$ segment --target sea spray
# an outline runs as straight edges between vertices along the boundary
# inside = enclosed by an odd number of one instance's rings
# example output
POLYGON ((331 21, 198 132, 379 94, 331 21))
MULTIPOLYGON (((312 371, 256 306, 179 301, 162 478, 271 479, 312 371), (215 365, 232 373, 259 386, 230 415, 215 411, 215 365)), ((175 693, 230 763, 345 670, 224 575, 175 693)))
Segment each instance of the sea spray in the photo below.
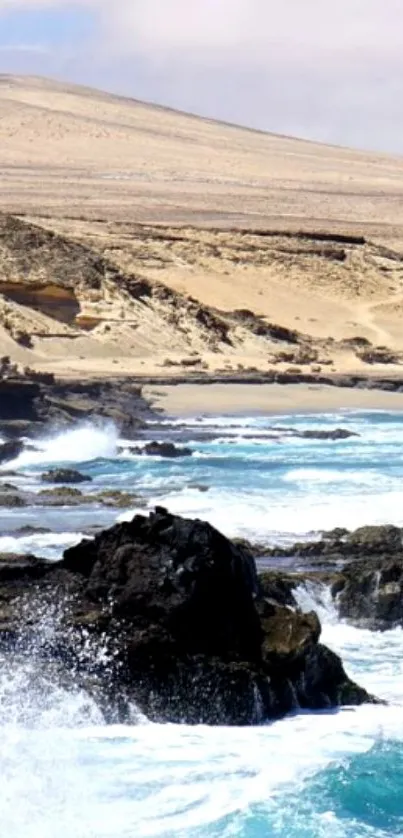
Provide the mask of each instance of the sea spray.
MULTIPOLYGON (((382 633, 361 630, 340 621, 328 587, 310 586, 296 592, 300 606, 320 613, 324 642, 341 655, 348 673, 371 692, 389 700, 389 706, 369 706, 328 713, 296 715, 265 727, 237 729, 155 725, 107 725, 86 691, 49 677, 40 686, 38 658, 17 656, 0 670, 0 716, 2 744, 0 751, 0 838, 165 838, 267 838, 400 838, 403 833, 402 773, 403 769, 403 629, 382 633)), ((362 434, 336 454, 333 443, 287 442, 266 452, 256 445, 247 471, 242 457, 230 459, 240 443, 219 452, 226 455, 217 459, 217 445, 202 449, 213 456, 167 463, 138 458, 138 463, 110 462, 107 475, 104 462, 90 466, 99 481, 113 478, 121 488, 144 487, 153 503, 153 480, 158 487, 171 476, 179 485, 176 510, 186 507, 188 481, 209 485, 209 492, 192 491, 189 502, 193 514, 217 515, 217 523, 225 533, 247 532, 251 539, 292 540, 293 534, 340 524, 403 521, 401 499, 403 421, 397 414, 359 415, 329 417, 332 424, 347 424, 362 434), (299 482, 281 479, 288 471, 306 467, 327 471, 323 483, 308 475, 299 482), (337 468, 347 477, 332 485, 328 478, 337 468), (368 476, 371 468, 380 476, 379 486, 368 476), (355 475, 363 469, 361 487, 355 475), (281 467, 271 468, 271 456, 281 467)), ((285 419, 311 427, 312 416, 285 419)), ((37 631, 51 640, 53 629, 42 625, 37 631)), ((63 511, 60 521, 64 522, 77 512, 63 511)), ((254 427, 252 420, 241 420, 251 431, 254 427)), ((314 421, 326 424, 325 415, 314 421)))
POLYGON ((25 469, 31 467, 65 463, 81 463, 90 462, 100 458, 113 458, 117 455, 118 437, 118 431, 115 425, 110 422, 98 424, 86 422, 71 429, 56 433, 42 439, 35 440, 35 450, 26 450, 14 461, 6 464, 8 469, 25 469))
POLYGON ((340 620, 337 609, 337 601, 332 596, 330 586, 318 583, 308 582, 295 589, 294 594, 298 605, 303 612, 316 611, 320 619, 322 627, 322 642, 338 653, 342 658, 348 675, 359 682, 371 693, 394 704, 403 718, 403 627, 381 632, 375 632, 365 629, 358 628, 344 620, 340 620))

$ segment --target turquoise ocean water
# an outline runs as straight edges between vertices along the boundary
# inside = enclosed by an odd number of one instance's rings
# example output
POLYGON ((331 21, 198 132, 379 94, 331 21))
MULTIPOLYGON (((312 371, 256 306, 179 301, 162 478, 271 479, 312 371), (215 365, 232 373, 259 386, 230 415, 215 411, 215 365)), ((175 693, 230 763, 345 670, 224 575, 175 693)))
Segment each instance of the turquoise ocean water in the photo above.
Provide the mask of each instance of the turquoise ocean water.
MULTIPOLYGON (((403 629, 382 634, 358 630, 338 620, 327 589, 299 589, 300 607, 319 610, 325 643, 341 654, 350 675, 390 703, 385 707, 347 708, 335 713, 299 714, 270 725, 247 729, 193 727, 149 724, 133 707, 133 725, 106 727, 97 709, 83 692, 49 687, 45 692, 36 677, 35 662, 3 661, 0 670, 0 838, 142 838, 146 836, 205 838, 240 836, 247 838, 380 838, 403 835, 403 629)), ((12 482, 40 491, 39 475, 46 467, 68 462, 93 477, 89 491, 112 487, 137 492, 151 507, 157 503, 179 513, 208 519, 225 533, 283 545, 335 526, 355 527, 372 523, 403 523, 403 414, 342 412, 338 414, 201 418, 177 423, 170 435, 189 440, 195 456, 173 461, 138 457, 129 452, 130 442, 118 440, 115 428, 83 426, 41 443, 41 450, 24 453, 11 467, 19 472, 12 482), (345 427, 360 435, 338 442, 285 438, 279 427, 304 429, 345 427)), ((0 551, 31 552, 55 559, 93 525, 109 525, 134 513, 84 507, 78 509, 0 510, 0 551), (51 528, 51 533, 19 535, 14 531, 27 523, 51 528)), ((54 616, 48 614, 41 630, 51 632, 54 616)))

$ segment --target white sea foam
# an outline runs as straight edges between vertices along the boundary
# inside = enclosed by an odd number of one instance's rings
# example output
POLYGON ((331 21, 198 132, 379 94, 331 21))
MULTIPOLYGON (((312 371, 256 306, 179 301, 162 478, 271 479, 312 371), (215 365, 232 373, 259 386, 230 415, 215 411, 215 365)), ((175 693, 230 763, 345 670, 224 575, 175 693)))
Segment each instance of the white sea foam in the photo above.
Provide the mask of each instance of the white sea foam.
POLYGON ((79 463, 88 462, 100 458, 113 458, 117 455, 118 434, 117 429, 113 423, 107 423, 103 425, 84 423, 72 429, 35 441, 35 450, 24 451, 15 461, 5 464, 4 469, 12 469, 27 468, 31 466, 44 465, 55 463, 79 463))
MULTIPOLYGON (((289 543, 293 536, 300 537, 308 534, 340 527, 352 529, 372 523, 403 525, 402 491, 360 494, 350 491, 337 492, 309 491, 308 486, 305 495, 296 494, 292 491, 274 494, 242 491, 236 492, 212 487, 206 492, 186 487, 176 490, 166 485, 166 493, 162 494, 163 482, 159 482, 159 491, 150 498, 149 506, 163 505, 176 514, 205 519, 229 536, 244 536, 256 541, 261 540, 279 544, 284 541, 289 543)), ((129 520, 130 514, 124 513, 118 520, 129 520)), ((150 477, 150 487, 156 486, 150 477)), ((201 483, 209 481, 201 478, 201 483)))
POLYGON ((0 536, 0 553, 10 553, 18 555, 33 554, 39 557, 55 560, 60 558, 64 550, 78 543, 85 536, 79 532, 69 532, 53 533, 37 533, 25 536, 0 536))
MULTIPOLYGON (((322 640, 342 656, 348 674, 372 692, 390 701, 392 705, 349 708, 337 713, 303 714, 257 729, 211 728, 161 725, 105 727, 89 697, 77 691, 67 692, 50 685, 46 691, 34 689, 38 673, 35 667, 15 663, 15 670, 0 668, 0 719, 2 742, 0 757, 0 838, 133 838, 229 838, 234 836, 288 838, 380 838, 401 834, 394 821, 391 827, 374 802, 375 819, 379 815, 380 828, 358 818, 344 806, 342 815, 309 801, 310 783, 316 772, 342 766, 349 772, 350 760, 369 754, 374 748, 403 743, 402 711, 403 697, 403 630, 397 629, 383 634, 362 631, 340 621, 327 587, 299 588, 298 601, 305 610, 317 609, 323 626, 322 640), (31 676, 33 689, 26 686, 31 676)), ((289 464, 287 481, 274 475, 261 491, 246 472, 241 486, 230 483, 235 478, 229 468, 225 488, 220 488, 214 470, 208 470, 208 457, 197 463, 194 471, 178 462, 159 469, 155 462, 134 465, 127 480, 139 477, 150 494, 150 505, 159 502, 176 512, 206 518, 230 535, 244 534, 256 540, 270 536, 274 542, 315 529, 375 523, 403 523, 402 494, 392 478, 389 486, 381 478, 373 484, 364 466, 359 488, 354 470, 337 481, 332 461, 323 480, 316 478, 321 469, 295 458, 289 464), (210 485, 209 492, 183 488, 185 479, 210 485)), ((358 459, 365 446, 370 458, 372 450, 367 435, 351 445, 358 459)), ((390 451, 400 434, 385 432, 379 425, 379 442, 387 438, 390 451)), ((367 434, 364 423, 354 417, 355 426, 367 434)), ((86 454, 71 460, 78 463, 91 458, 86 454)), ((337 784, 337 794, 343 794, 343 782, 337 784)), ((80 536, 60 532, 61 538, 80 536)), ((234 430, 242 442, 239 424, 234 430)), ((342 453, 350 450, 350 441, 342 453)))
POLYGON ((320 618, 322 626, 322 641, 340 654, 349 673, 371 692, 381 698, 399 705, 403 705, 403 629, 399 627, 385 632, 373 632, 369 630, 357 628, 345 621, 339 620, 337 608, 328 586, 312 583, 299 586, 295 594, 299 606, 305 613, 314 610, 320 618))

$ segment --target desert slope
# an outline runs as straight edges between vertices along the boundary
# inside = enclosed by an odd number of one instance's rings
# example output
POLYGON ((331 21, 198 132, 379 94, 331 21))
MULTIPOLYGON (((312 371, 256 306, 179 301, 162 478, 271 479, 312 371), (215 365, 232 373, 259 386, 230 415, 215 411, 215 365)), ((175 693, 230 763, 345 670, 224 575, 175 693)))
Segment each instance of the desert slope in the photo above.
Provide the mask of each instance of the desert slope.
POLYGON ((93 90, 37 78, 0 76, 0 353, 25 366, 69 376, 115 375, 176 376, 183 374, 238 373, 401 375, 403 355, 403 159, 325 146, 223 124, 93 90))
POLYGON ((403 359, 401 320, 403 305, 403 256, 398 252, 354 236, 327 234, 295 234, 127 225, 99 222, 43 221, 41 225, 7 215, 0 216, 0 352, 29 367, 66 376, 116 375, 177 376, 186 373, 274 372, 281 373, 400 373, 403 359))
POLYGON ((235 127, 89 89, 38 78, 8 76, 2 75, 0 81, 0 207, 7 211, 132 221, 237 225, 297 227, 303 222, 313 230, 324 225, 366 227, 371 235, 376 231, 395 238, 403 221, 403 159, 327 146, 235 127))

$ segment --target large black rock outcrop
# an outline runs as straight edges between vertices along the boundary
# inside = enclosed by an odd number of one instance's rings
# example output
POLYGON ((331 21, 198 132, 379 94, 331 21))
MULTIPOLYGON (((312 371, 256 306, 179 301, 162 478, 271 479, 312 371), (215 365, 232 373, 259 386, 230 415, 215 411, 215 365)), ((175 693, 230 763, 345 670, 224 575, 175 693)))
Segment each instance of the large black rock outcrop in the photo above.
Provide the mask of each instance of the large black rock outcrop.
POLYGON ((60 677, 64 686, 71 682, 88 690, 109 718, 118 721, 130 719, 130 709, 134 704, 151 719, 175 722, 246 725, 277 718, 297 708, 320 709, 375 700, 348 678, 339 657, 320 643, 321 626, 316 614, 298 611, 288 581, 267 574, 260 582, 251 553, 240 545, 235 545, 204 521, 182 519, 159 508, 148 516, 137 515, 131 522, 119 524, 66 551, 62 562, 52 563, 30 556, 0 555, 0 651, 24 654, 38 662, 38 670, 51 666, 52 677, 60 677))
POLYGON ((372 700, 363 690, 349 680, 338 657, 319 643, 321 629, 316 613, 304 614, 277 599, 276 588, 261 590, 253 558, 245 549, 232 543, 206 522, 183 519, 159 508, 148 517, 138 515, 131 522, 120 524, 66 551, 57 573, 74 580, 80 592, 80 609, 76 622, 84 626, 89 612, 92 628, 99 623, 105 633, 105 614, 107 610, 107 631, 115 644, 114 659, 119 660, 118 679, 127 697, 132 698, 149 717, 177 722, 249 724, 280 716, 298 707, 317 709, 372 700))

